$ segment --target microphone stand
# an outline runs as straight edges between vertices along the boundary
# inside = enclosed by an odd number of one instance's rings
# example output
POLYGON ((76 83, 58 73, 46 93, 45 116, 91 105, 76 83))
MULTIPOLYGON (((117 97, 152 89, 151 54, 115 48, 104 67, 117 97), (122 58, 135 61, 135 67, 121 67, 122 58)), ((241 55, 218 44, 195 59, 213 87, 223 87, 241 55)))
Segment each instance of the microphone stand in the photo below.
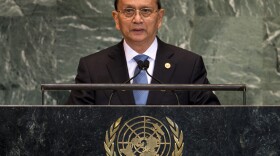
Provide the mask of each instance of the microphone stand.
MULTIPOLYGON (((132 77, 126 81, 122 83, 125 84, 129 83, 129 82, 140 74, 141 70, 144 70, 144 65, 143 61, 139 60, 138 62, 137 60, 137 66, 140 70, 132 77)), ((113 97, 113 96, 116 92, 116 90, 113 90, 113 91, 110 96, 109 99, 108 105, 111 105, 111 101, 113 97)))
MULTIPOLYGON (((131 78, 124 82, 123 84, 126 84, 136 77, 140 74, 141 70, 144 70, 147 74, 149 76, 160 84, 164 84, 162 82, 150 74, 147 70, 149 67, 149 63, 151 63, 147 60, 144 61, 144 62, 140 60, 138 61, 137 62, 138 68, 140 69, 137 74, 136 74, 131 78)), ((175 96, 177 101, 177 105, 181 105, 180 104, 179 98, 177 94, 174 90, 171 90, 171 91, 174 95, 175 96)), ((110 96, 109 99, 108 105, 111 105, 111 101, 113 97, 114 93, 115 95, 116 90, 113 90, 113 91, 110 96)))

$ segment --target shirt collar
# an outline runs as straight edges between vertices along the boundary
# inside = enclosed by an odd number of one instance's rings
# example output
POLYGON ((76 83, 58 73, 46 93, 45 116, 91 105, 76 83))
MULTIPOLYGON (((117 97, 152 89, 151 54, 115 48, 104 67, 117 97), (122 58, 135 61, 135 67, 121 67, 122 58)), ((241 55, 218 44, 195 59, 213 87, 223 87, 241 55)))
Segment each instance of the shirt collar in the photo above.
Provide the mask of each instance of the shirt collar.
MULTIPOLYGON (((156 37, 155 39, 151 45, 143 54, 149 56, 150 61, 151 60, 155 60, 158 47, 158 42, 156 37)), ((135 56, 140 54, 138 53, 131 48, 126 42, 125 39, 123 43, 125 54, 125 55, 127 62, 128 62, 132 61, 135 56)))

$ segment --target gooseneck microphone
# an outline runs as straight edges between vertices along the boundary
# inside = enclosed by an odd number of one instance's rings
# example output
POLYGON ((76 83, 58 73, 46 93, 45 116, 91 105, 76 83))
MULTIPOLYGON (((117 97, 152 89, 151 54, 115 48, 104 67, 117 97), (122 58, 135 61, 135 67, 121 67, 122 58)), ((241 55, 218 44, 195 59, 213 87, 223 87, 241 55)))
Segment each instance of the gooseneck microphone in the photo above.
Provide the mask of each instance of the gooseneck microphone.
MULTIPOLYGON (((127 84, 128 83, 140 74, 141 70, 144 70, 147 74, 149 76, 154 80, 160 84, 164 84, 162 82, 150 74, 147 70, 149 67, 150 62, 147 60, 144 61, 144 62, 140 60, 138 62, 137 60, 137 65, 140 70, 132 77, 123 83, 123 84, 127 84)), ((177 105, 180 105, 180 103, 177 93, 173 90, 170 91, 175 95, 177 101, 177 105)), ((116 90, 113 90, 113 91, 110 96, 108 105, 111 105, 111 101, 114 94, 115 94, 116 90)))
POLYGON ((137 66, 140 70, 132 77, 123 83, 123 84, 127 84, 128 83, 140 74, 141 70, 147 70, 148 66, 146 69, 146 65, 145 67, 143 61, 139 60, 138 62, 137 60, 137 66))
POLYGON ((146 70, 149 68, 149 63, 151 63, 147 60, 146 59, 143 63, 144 68, 142 69, 145 70, 145 71, 147 74, 148 75, 154 80, 161 84, 162 84, 162 82, 153 76, 149 74, 150 73, 146 70))
MULTIPOLYGON (((137 66, 140 70, 132 77, 126 81, 124 82, 123 83, 123 84, 127 84, 128 83, 140 74, 141 70, 145 70, 146 71, 148 69, 149 65, 147 66, 148 65, 144 65, 144 62, 140 60, 138 61, 137 62, 137 66)), ((109 99, 108 105, 111 105, 112 98, 116 91, 117 90, 113 90, 113 91, 110 96, 109 99)))

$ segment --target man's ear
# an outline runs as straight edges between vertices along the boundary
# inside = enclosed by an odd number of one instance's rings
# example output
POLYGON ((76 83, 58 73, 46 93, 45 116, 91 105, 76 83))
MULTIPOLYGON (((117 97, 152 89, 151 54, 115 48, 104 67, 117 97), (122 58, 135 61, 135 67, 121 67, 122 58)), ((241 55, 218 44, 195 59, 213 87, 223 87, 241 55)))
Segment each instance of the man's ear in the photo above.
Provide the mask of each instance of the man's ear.
POLYGON ((165 15, 165 10, 164 9, 160 9, 158 15, 159 13, 158 20, 158 30, 161 26, 163 21, 164 13, 165 15))
POLYGON ((112 11, 112 15, 115 22, 115 26, 117 30, 120 30, 119 20, 118 13, 117 11, 112 11))

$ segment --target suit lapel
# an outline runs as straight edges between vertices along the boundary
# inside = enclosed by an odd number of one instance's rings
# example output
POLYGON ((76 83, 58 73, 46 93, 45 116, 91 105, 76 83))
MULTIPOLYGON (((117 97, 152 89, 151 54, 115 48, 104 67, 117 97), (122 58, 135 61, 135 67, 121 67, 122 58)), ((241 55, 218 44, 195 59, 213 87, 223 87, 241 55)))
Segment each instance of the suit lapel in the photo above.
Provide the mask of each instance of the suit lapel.
MULTIPOLYGON (((158 47, 155 64, 153 75, 153 76, 159 80, 164 84, 166 84, 171 83, 171 79, 173 75, 176 65, 175 61, 173 60, 174 52, 170 51, 169 50, 165 43, 158 39, 158 47)), ((158 101, 164 96, 165 92, 157 91, 152 91, 149 93, 148 102, 146 103, 151 104, 160 104, 161 102, 162 101, 158 101)), ((153 85, 154 84, 159 84, 154 80, 152 80, 153 85)))
MULTIPOLYGON (((115 46, 115 48, 108 56, 110 60, 110 61, 107 65, 107 69, 114 84, 115 83, 123 83, 129 79, 129 76, 126 61, 123 46, 123 42, 120 42, 119 44, 115 46)), ((134 100, 133 95, 131 91, 118 91, 117 93, 121 103, 124 104, 133 104, 134 102, 134 100)))

